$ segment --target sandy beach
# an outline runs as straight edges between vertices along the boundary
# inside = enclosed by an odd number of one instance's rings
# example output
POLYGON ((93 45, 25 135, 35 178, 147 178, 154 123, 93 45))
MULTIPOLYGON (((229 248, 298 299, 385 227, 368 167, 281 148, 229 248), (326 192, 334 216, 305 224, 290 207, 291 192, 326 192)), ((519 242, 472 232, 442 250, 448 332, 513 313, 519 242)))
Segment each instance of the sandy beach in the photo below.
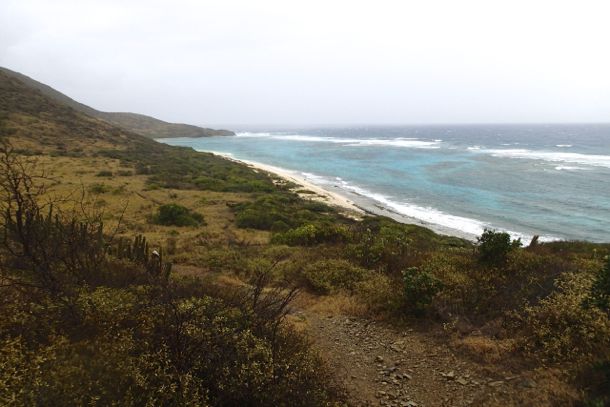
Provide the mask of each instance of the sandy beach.
POLYGON ((293 190, 303 198, 323 202, 342 211, 350 217, 359 218, 367 212, 361 208, 348 198, 335 192, 323 188, 314 184, 296 172, 274 166, 248 160, 237 159, 228 154, 217 152, 212 153, 233 161, 245 164, 256 170, 267 172, 275 175, 299 186, 293 190))
POLYGON ((468 240, 475 241, 477 236, 460 230, 454 229, 431 223, 396 212, 373 201, 369 198, 344 189, 337 185, 328 184, 323 187, 315 184, 304 176, 294 171, 254 161, 238 159, 229 154, 215 151, 207 151, 226 159, 245 164, 256 170, 268 172, 300 186, 294 189, 302 198, 323 202, 338 209, 345 215, 355 219, 361 219, 365 214, 385 216, 402 223, 413 224, 428 228, 440 234, 459 237, 468 240))

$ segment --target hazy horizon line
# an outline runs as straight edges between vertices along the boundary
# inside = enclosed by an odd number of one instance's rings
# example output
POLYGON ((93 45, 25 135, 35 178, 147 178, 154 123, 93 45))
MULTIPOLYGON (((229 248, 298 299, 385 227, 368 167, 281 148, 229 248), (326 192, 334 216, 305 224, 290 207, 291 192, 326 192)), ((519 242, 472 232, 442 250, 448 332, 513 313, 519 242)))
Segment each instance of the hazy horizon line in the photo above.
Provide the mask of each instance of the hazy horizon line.
POLYGON ((373 128, 406 127, 436 127, 459 126, 520 126, 524 125, 533 126, 560 126, 583 125, 593 125, 610 126, 610 121, 604 122, 583 122, 579 121, 569 122, 547 122, 543 121, 537 122, 448 122, 432 123, 428 122, 412 123, 317 123, 269 123, 265 124, 251 123, 230 124, 224 123, 214 123, 192 124, 201 127, 224 128, 230 130, 231 127, 244 129, 247 128, 273 129, 300 128, 298 129, 309 128, 328 128, 369 127, 373 128))

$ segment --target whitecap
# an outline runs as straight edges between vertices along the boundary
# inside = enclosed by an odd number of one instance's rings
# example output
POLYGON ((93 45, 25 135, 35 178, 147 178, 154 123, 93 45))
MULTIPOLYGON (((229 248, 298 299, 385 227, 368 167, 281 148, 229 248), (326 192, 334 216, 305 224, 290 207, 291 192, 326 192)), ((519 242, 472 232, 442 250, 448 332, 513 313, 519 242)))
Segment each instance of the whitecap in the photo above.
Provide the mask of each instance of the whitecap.
POLYGON ((360 147, 361 146, 388 146, 392 147, 413 148, 435 149, 440 148, 440 142, 436 141, 427 141, 409 138, 396 138, 394 139, 363 139, 348 143, 346 146, 360 147))
POLYGON ((536 151, 524 149, 492 149, 488 150, 480 150, 490 154, 495 157, 512 158, 524 159, 541 160, 551 162, 559 162, 584 165, 590 166, 610 168, 610 155, 597 155, 576 153, 541 151, 536 151))
POLYGON ((580 167, 574 166, 559 165, 554 167, 556 171, 566 170, 570 170, 568 171, 575 170, 587 170, 587 168, 580 167))
POLYGON ((404 138, 402 137, 390 139, 384 138, 347 138, 324 136, 315 136, 296 134, 280 134, 243 132, 236 135, 239 137, 250 137, 269 138, 277 140, 304 142, 319 142, 341 144, 351 147, 370 146, 384 146, 408 148, 438 148, 442 140, 427 141, 414 138, 404 138))
POLYGON ((235 137, 248 137, 255 138, 272 137, 272 134, 267 132, 240 132, 236 133, 235 137))
POLYGON ((557 144, 556 147, 561 148, 569 148, 573 146, 574 145, 568 144, 557 144))

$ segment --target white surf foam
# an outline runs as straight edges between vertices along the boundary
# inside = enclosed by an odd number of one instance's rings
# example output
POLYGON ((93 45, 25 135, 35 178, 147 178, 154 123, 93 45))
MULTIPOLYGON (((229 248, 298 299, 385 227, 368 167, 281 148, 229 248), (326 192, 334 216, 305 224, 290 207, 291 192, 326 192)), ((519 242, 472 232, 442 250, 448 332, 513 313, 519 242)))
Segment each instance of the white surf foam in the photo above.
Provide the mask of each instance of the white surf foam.
POLYGON ((440 148, 440 141, 427 141, 415 139, 403 138, 397 138, 395 139, 364 139, 353 142, 345 145, 349 146, 353 146, 357 147, 362 146, 388 146, 392 147, 413 148, 436 149, 440 148))
POLYGON ((272 135, 271 133, 265 132, 239 132, 237 133, 236 133, 235 137, 251 137, 256 138, 271 137, 272 135))
POLYGON ((212 153, 213 154, 230 158, 235 158, 234 154, 229 152, 216 151, 212 150, 195 149, 195 151, 202 152, 212 153))
POLYGON ((487 150, 480 150, 498 157, 525 159, 542 160, 550 162, 559 162, 583 165, 590 166, 610 168, 610 155, 598 155, 562 152, 538 151, 523 149, 491 149, 487 150))
POLYGON ((236 135, 238 137, 250 137, 269 138, 279 140, 305 142, 322 142, 340 144, 351 147, 368 146, 384 146, 408 148, 440 148, 440 144, 442 140, 427 141, 414 138, 347 138, 320 136, 314 136, 294 134, 283 134, 259 133, 243 132, 236 135))
POLYGON ((330 181, 325 177, 311 173, 305 172, 301 172, 300 175, 308 181, 317 185, 326 185, 330 183, 330 181))
MULTIPOLYGON (((339 180, 342 188, 378 202, 383 206, 401 215, 422 221, 427 224, 440 226, 449 229, 466 233, 474 237, 478 237, 483 233, 485 229, 498 229, 487 223, 475 219, 454 215, 448 214, 432 207, 425 207, 403 202, 395 202, 390 197, 380 194, 372 192, 360 187, 352 185, 342 180, 339 180)), ((503 230, 511 235, 512 239, 521 239, 525 245, 532 239, 532 235, 525 234, 509 230, 503 230)), ((540 241, 551 241, 558 240, 560 238, 544 235, 539 238, 540 241)))
POLYGON ((448 214, 433 208, 420 206, 412 204, 395 202, 388 197, 384 195, 372 192, 360 187, 352 185, 342 180, 340 185, 345 189, 378 202, 384 206, 400 214, 423 221, 430 224, 443 226, 447 228, 464 232, 473 235, 480 235, 488 225, 477 220, 448 214))
POLYGON ((556 147, 561 148, 569 148, 573 146, 574 145, 568 144, 557 144, 556 147))
POLYGON ((560 165, 555 167, 555 170, 560 171, 565 170, 570 171, 583 170, 587 170, 587 168, 574 166, 573 166, 560 165))

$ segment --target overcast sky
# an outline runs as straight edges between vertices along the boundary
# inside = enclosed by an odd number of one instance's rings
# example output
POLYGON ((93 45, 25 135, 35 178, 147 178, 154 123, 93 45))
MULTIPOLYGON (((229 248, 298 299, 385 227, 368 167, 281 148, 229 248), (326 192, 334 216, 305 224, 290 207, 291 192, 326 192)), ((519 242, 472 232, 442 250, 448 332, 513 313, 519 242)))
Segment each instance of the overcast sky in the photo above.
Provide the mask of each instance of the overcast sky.
POLYGON ((610 122, 610 1, 465 0, 369 1, 304 0, 300 1, 218 1, 0 0, 0 65, 26 74, 100 110, 141 112, 167 120, 201 124, 377 124, 514 122, 610 122))

